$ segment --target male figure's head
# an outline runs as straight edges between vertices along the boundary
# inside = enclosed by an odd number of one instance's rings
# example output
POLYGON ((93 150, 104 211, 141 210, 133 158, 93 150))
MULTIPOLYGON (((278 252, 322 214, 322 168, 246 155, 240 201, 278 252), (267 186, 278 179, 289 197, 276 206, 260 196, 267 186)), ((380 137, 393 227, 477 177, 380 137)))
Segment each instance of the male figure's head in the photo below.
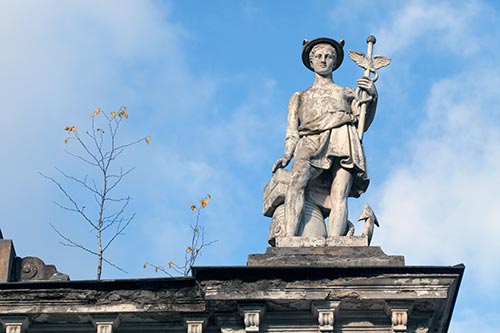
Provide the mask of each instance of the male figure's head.
POLYGON ((343 49, 344 43, 343 39, 338 42, 329 38, 322 37, 310 41, 304 40, 302 51, 302 61, 305 66, 312 71, 314 71, 319 74, 321 73, 330 73, 340 66, 344 57, 344 51, 343 49), (331 70, 330 67, 330 59, 331 61, 331 70), (316 63, 313 67, 313 62, 316 63))
POLYGON ((314 72, 318 74, 323 76, 331 74, 337 58, 336 51, 332 45, 326 43, 322 43, 314 46, 309 53, 309 57, 310 65, 314 72))

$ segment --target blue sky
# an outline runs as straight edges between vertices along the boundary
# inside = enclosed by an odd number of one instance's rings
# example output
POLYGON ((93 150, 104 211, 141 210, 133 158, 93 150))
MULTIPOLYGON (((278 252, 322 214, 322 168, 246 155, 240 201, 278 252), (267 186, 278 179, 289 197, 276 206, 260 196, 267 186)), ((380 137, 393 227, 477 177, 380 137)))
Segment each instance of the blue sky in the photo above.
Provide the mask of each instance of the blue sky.
MULTIPOLYGON (((82 129, 89 123, 88 114, 97 107, 109 112, 119 105, 127 105, 130 117, 123 128, 124 137, 134 139, 151 134, 152 144, 134 146, 122 160, 124 166, 136 167, 121 189, 134 197, 130 211, 138 214, 134 223, 110 251, 112 260, 129 271, 128 275, 105 266, 103 278, 126 278, 156 276, 155 272, 141 268, 145 261, 165 264, 170 260, 178 261, 188 243, 189 223, 195 219, 187 204, 210 192, 213 198, 201 220, 207 227, 206 238, 219 241, 206 250, 198 265, 245 265, 248 253, 264 253, 270 220, 261 215, 263 185, 270 179, 272 163, 282 155, 287 103, 291 93, 305 89, 312 83, 312 74, 300 63, 301 40, 323 36, 346 40, 346 49, 365 52, 367 35, 376 35, 375 53, 393 58, 391 66, 380 71, 378 111, 374 122, 364 139, 371 179, 370 189, 360 199, 350 200, 350 218, 354 220, 368 201, 381 220, 372 243, 383 248, 387 254, 404 254, 408 265, 467 265, 450 332, 498 332, 500 253, 496 238, 500 231, 495 204, 500 200, 500 115, 498 106, 500 18, 500 6, 494 1, 192 1, 0 1, 0 109, 2 113, 0 213, 3 219, 0 226, 6 239, 14 239, 18 256, 37 256, 76 279, 92 279, 95 275, 95 259, 77 250, 62 247, 48 223, 83 240, 93 240, 88 228, 51 203, 62 198, 55 187, 37 175, 39 171, 56 176, 55 166, 82 176, 87 171, 60 152, 64 149, 65 126, 71 123, 82 129)), ((354 86, 362 70, 347 58, 333 78, 340 85, 354 86)))

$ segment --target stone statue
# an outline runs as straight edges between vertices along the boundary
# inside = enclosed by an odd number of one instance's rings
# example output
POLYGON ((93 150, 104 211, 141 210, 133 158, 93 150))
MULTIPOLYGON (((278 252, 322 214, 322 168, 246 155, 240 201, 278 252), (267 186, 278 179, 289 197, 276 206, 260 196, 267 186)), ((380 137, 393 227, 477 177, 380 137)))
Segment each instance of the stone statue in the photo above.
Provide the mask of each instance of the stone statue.
POLYGON ((304 41, 302 52, 302 61, 307 68, 314 72, 314 81, 312 86, 304 91, 293 93, 289 103, 284 155, 276 161, 272 169, 274 179, 266 186, 264 202, 264 214, 270 214, 269 206, 275 215, 275 210, 280 206, 281 221, 271 232, 274 236, 289 237, 299 236, 310 237, 334 237, 352 234, 354 230, 348 219, 347 197, 358 197, 367 190, 369 180, 362 142, 362 133, 369 128, 374 118, 378 95, 374 82, 378 77, 370 78, 370 73, 376 74, 376 69, 389 64, 390 60, 385 58, 374 65, 371 55, 374 37, 370 36, 368 42, 368 59, 362 53, 349 51, 352 59, 365 69, 365 75, 357 81, 357 89, 342 87, 334 82, 332 74, 341 64, 344 57, 344 40, 338 42, 329 38, 318 38, 309 42, 304 41), (284 192, 284 205, 282 197, 272 194, 279 182, 283 184, 281 192, 284 192), (324 217, 328 211, 328 230, 324 225, 324 217), (293 157, 291 172, 283 169, 289 164, 293 157))

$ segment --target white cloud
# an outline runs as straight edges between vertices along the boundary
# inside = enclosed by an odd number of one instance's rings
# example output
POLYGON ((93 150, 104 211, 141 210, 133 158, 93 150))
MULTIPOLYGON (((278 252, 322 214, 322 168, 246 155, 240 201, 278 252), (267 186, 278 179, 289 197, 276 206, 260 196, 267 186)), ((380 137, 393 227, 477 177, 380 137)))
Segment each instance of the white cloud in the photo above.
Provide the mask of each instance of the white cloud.
MULTIPOLYGON (((420 133, 422 140, 409 150, 414 159, 410 165, 399 167, 386 183, 381 203, 382 207, 381 217, 389 227, 384 232, 383 239, 385 243, 401 252, 406 253, 410 262, 414 264, 434 263, 443 265, 464 262, 470 269, 470 273, 480 284, 481 288, 498 287, 498 281, 490 278, 500 273, 500 267, 494 264, 497 260, 497 242, 496 235, 500 232, 500 228, 494 218, 497 209, 495 204, 500 198, 497 187, 500 182, 500 160, 498 156, 500 138, 496 135, 490 137, 484 136, 478 147, 475 142, 464 143, 461 137, 466 136, 471 126, 465 126, 460 128, 456 128, 457 132, 453 138, 449 136, 423 139, 429 132, 420 133)), ((486 133, 492 132, 488 125, 482 127, 486 133)), ((442 112, 454 112, 444 108, 442 112)), ((477 108, 470 112, 479 112, 477 108)))
MULTIPOLYGON (((457 53, 456 60, 462 61, 469 56, 468 52, 478 52, 469 69, 457 68, 447 77, 434 81, 428 96, 424 97, 425 103, 419 128, 415 130, 412 141, 401 148, 402 162, 394 167, 380 191, 381 219, 386 227, 379 235, 388 253, 404 253, 410 264, 431 264, 448 265, 464 262, 468 268, 467 275, 480 291, 486 293, 489 288, 499 288, 498 280, 490 277, 500 275, 496 235, 500 234, 500 227, 496 220, 496 204, 500 199, 498 187, 500 183, 500 120, 497 101, 500 72, 489 65, 495 62, 495 58, 489 58, 491 44, 480 45, 476 43, 479 38, 470 26, 473 22, 477 23, 477 14, 481 6, 477 3, 462 3, 458 7, 444 2, 433 5, 423 2, 412 2, 395 14, 394 19, 378 36, 390 40, 390 53, 400 53, 400 57, 410 54, 416 39, 431 38, 435 45, 447 48, 457 53), (461 53, 459 45, 466 45, 472 48, 461 53), (460 35, 460 44, 456 42, 460 35)), ((492 30, 485 38, 491 38, 498 33, 492 30)))
MULTIPOLYGON (((241 261, 240 244, 254 226, 250 225, 239 226, 235 221, 243 220, 252 214, 260 217, 261 186, 250 177, 240 177, 241 167, 256 170, 269 144, 266 136, 275 125, 279 114, 284 115, 286 108, 280 113, 272 106, 274 80, 264 78, 262 86, 246 78, 237 78, 245 99, 230 109, 221 102, 223 115, 218 114, 217 124, 213 124, 214 95, 218 87, 217 79, 192 75, 188 64, 198 58, 189 58, 185 41, 194 37, 170 20, 168 6, 150 2, 122 1, 118 9, 115 3, 78 1, 52 6, 35 2, 0 7, 0 43, 6 51, 0 54, 0 64, 5 75, 0 78, 0 108, 3 113, 4 130, 0 134, 0 141, 8 143, 1 147, 1 153, 11 158, 0 166, 3 186, 1 191, 4 236, 15 240, 19 256, 37 255, 75 278, 93 278, 93 258, 77 250, 61 249, 57 236, 47 224, 52 222, 72 235, 86 234, 93 241, 84 224, 79 225, 75 217, 60 211, 50 203, 59 195, 58 190, 38 176, 38 170, 53 176, 53 165, 71 172, 82 172, 57 151, 63 148, 64 126, 71 122, 80 127, 87 124, 89 112, 98 106, 109 112, 117 104, 128 105, 131 122, 123 128, 125 136, 135 138, 151 133, 152 145, 132 149, 124 160, 137 168, 122 185, 123 192, 134 196, 130 211, 137 212, 137 217, 126 238, 120 238, 109 251, 114 262, 132 272, 141 271, 142 262, 150 256, 163 260, 167 253, 175 253, 188 237, 184 229, 192 219, 186 203, 210 192, 214 198, 205 217, 209 225, 206 236, 210 239, 219 239, 225 248, 214 252, 209 259, 217 263, 241 261), (24 232, 29 227, 32 233, 24 232)), ((106 268, 104 276, 129 277, 106 268)), ((276 132, 275 146, 282 147, 282 133, 276 132)), ((265 235, 257 240, 249 240, 247 244, 264 244, 265 235)), ((231 77, 226 85, 235 85, 231 77)))
MULTIPOLYGON (((2 48, 0 55, 0 109, 2 113, 1 153, 5 160, 0 166, 2 188, 0 194, 4 236, 15 240, 17 252, 20 256, 35 255, 76 276, 92 277, 74 256, 87 256, 71 251, 61 251, 57 236, 48 226, 49 222, 64 223, 72 217, 64 217, 51 206, 51 200, 57 196, 57 190, 38 176, 38 170, 50 174, 53 166, 65 167, 69 165, 58 151, 63 148, 64 126, 73 123, 77 125, 87 123, 89 113, 97 106, 109 111, 118 104, 129 106, 133 131, 142 132, 145 127, 152 131, 172 127, 176 119, 186 117, 211 97, 215 88, 210 79, 195 77, 190 73, 181 40, 187 35, 180 25, 170 22, 168 5, 146 1, 121 1, 118 7, 115 2, 88 1, 50 2, 0 2, 0 44, 2 48)), ((153 137, 152 150, 163 150, 159 135, 153 137)), ((149 162, 141 159, 138 166, 149 162)), ((138 156, 134 152, 129 157, 138 156)))
MULTIPOLYGON (((468 332, 473 331, 498 332, 496 322, 500 266, 498 262, 498 238, 500 227, 495 218, 500 194, 500 114, 497 100, 500 72, 495 65, 499 59, 495 41, 499 39, 498 11, 485 1, 452 2, 409 1, 384 9, 389 15, 379 15, 375 12, 366 25, 380 27, 374 31, 378 41, 376 53, 391 57, 393 62, 387 71, 381 73, 381 84, 385 82, 392 91, 381 92, 378 117, 371 132, 399 139, 376 149, 377 156, 371 159, 385 165, 381 170, 391 170, 377 176, 386 178, 383 184, 375 180, 367 195, 373 203, 382 225, 374 237, 374 244, 380 245, 386 253, 405 255, 407 265, 450 265, 464 263, 466 268, 449 332, 468 332)), ((368 152, 373 153, 373 144, 368 152)))
POLYGON ((478 18, 483 9, 478 2, 437 2, 413 0, 393 12, 393 21, 381 23, 382 27, 377 33, 377 37, 385 41, 385 46, 381 51, 387 54, 395 55, 401 52, 405 52, 409 49, 414 49, 413 54, 419 54, 422 48, 428 52, 434 50, 438 52, 447 52, 451 51, 461 56, 465 54, 474 54, 479 48, 478 40, 471 29, 472 22, 478 18))

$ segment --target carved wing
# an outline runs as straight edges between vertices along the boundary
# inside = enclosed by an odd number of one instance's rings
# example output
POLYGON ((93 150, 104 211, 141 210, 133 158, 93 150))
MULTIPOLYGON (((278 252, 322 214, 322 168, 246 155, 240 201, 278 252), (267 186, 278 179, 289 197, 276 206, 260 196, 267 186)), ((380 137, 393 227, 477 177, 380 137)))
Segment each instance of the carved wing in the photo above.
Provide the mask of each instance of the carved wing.
POLYGON ((349 50, 348 52, 351 59, 359 66, 365 69, 368 67, 367 59, 365 57, 364 53, 360 52, 353 51, 349 50))
POLYGON ((385 67, 389 65, 391 61, 391 59, 386 57, 380 56, 375 56, 373 59, 374 68, 377 69, 382 68, 380 67, 385 67))

